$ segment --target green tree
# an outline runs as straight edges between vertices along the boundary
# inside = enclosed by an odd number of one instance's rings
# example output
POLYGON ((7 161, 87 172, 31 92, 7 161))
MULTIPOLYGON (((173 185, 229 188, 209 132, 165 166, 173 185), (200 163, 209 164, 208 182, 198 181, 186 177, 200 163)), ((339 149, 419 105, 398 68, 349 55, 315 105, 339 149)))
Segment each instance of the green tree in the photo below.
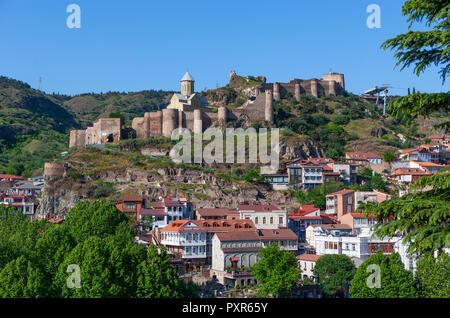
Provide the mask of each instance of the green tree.
POLYGON ((408 250, 411 255, 416 254, 421 255, 430 254, 436 251, 441 251, 446 247, 450 245, 450 227, 449 223, 450 217, 450 210, 447 205, 450 199, 450 173, 447 171, 442 171, 432 177, 423 177, 416 181, 411 187, 411 192, 404 196, 385 201, 379 204, 374 204, 368 203, 362 206, 362 209, 365 214, 371 214, 375 215, 377 223, 374 227, 375 234, 379 237, 393 237, 399 235, 404 235, 403 243, 409 245, 408 250), (390 219, 390 223, 385 221, 390 219))
POLYGON ((260 183, 265 182, 265 179, 259 173, 257 169, 250 168, 243 176, 243 179, 248 182, 251 183, 260 183))
POLYGON ((343 295, 344 290, 347 285, 354 277, 356 270, 354 265, 348 256, 340 254, 327 254, 329 255, 324 255, 318 259, 313 271, 318 280, 318 284, 321 289, 326 295, 334 297, 336 296, 343 295))
POLYGON ((425 298, 450 298, 450 256, 444 252, 439 255, 437 259, 431 255, 427 255, 421 258, 417 263, 417 270, 415 274, 416 278, 420 297, 425 298))
POLYGON ((197 288, 191 284, 182 284, 170 263, 168 254, 162 248, 161 253, 152 245, 147 252, 145 245, 135 243, 133 227, 128 218, 118 211, 112 203, 97 201, 90 203, 86 201, 80 203, 68 212, 65 223, 58 225, 35 221, 31 222, 22 214, 10 208, 0 207, 0 297, 179 297, 186 296, 195 297, 197 288), (81 288, 69 288, 66 283, 76 272, 67 272, 69 265, 79 265, 81 288))
POLYGON ((312 204, 316 207, 320 208, 325 209, 326 205, 326 195, 340 190, 344 188, 344 184, 338 183, 333 182, 331 183, 325 183, 313 189, 306 191, 302 190, 298 190, 293 193, 299 203, 304 204, 312 204))
POLYGON ((290 292, 292 288, 297 281, 299 277, 300 272, 297 268, 297 261, 294 254, 288 251, 282 251, 276 243, 272 243, 271 245, 263 249, 258 252, 259 261, 252 266, 252 272, 255 278, 258 282, 258 295, 262 297, 267 297, 268 295, 277 296, 290 292))
POLYGON ((398 61, 396 66, 401 65, 402 70, 413 65, 415 74, 419 75, 427 68, 433 65, 441 67, 440 73, 443 82, 450 71, 450 53, 448 49, 450 42, 450 5, 448 1, 442 0, 409 0, 404 2, 402 9, 402 15, 408 16, 407 21, 409 23, 408 32, 397 36, 384 42, 381 47, 385 50, 390 49, 397 51, 394 56, 398 61), (415 22, 419 23, 425 20, 425 26, 431 29, 427 31, 412 31, 412 27, 415 22))
POLYGON ((395 154, 390 151, 387 151, 383 153, 383 160, 389 163, 392 163, 395 159, 395 154))
POLYGON ((144 231, 152 230, 151 229, 154 223, 154 217, 151 215, 143 215, 139 221, 138 224, 144 231))
MULTIPOLYGON (((396 52, 394 56, 398 61, 396 66, 401 65, 402 70, 413 65, 415 74, 419 76, 425 69, 433 65, 441 67, 440 73, 443 83, 450 72, 450 52, 448 48, 450 43, 450 15, 449 11, 450 5, 446 0, 407 0, 402 7, 402 14, 408 17, 406 22, 409 22, 408 32, 397 36, 384 42, 381 47, 385 50, 391 49, 396 52), (429 30, 425 31, 413 31, 412 27, 415 22, 421 22, 424 21, 429 30)), ((409 114, 411 121, 419 116, 428 116, 437 111, 441 111, 448 116, 450 112, 450 93, 423 94, 417 93, 413 87, 413 94, 408 96, 393 99, 389 106, 393 113, 398 117, 404 114, 409 114)), ((450 120, 436 126, 444 128, 448 131, 450 128, 450 120)))
POLYGON ((178 280, 176 272, 169 262, 169 257, 164 248, 160 249, 162 254, 158 255, 158 250, 154 245, 150 245, 147 254, 147 259, 139 264, 137 270, 138 274, 137 283, 137 297, 142 298, 172 298, 181 297, 184 295, 180 292, 181 286, 182 286, 178 280))
POLYGON ((64 226, 68 228, 70 233, 77 242, 81 242, 93 235, 101 237, 108 234, 114 234, 117 226, 121 223, 125 223, 129 222, 128 218, 124 214, 120 213, 112 202, 95 201, 91 203, 87 201, 82 201, 71 209, 67 215, 64 226))
POLYGON ((393 253, 388 257, 384 256, 380 250, 377 253, 369 257, 358 269, 351 283, 350 290, 350 296, 353 298, 408 298, 417 297, 417 293, 415 289, 413 276, 411 272, 407 271, 404 266, 398 253, 393 253), (377 265, 378 270, 370 267, 372 265, 377 265), (379 285, 375 284, 377 279, 379 279, 379 285))
POLYGON ((35 298, 46 297, 46 293, 44 281, 44 276, 40 269, 35 266, 29 259, 22 255, 8 263, 2 270, 0 273, 0 297, 5 298, 20 298, 24 297, 28 298, 31 297, 35 298))
POLYGON ((120 122, 122 126, 125 124, 125 116, 118 111, 119 112, 112 112, 109 114, 109 118, 120 118, 120 122))
POLYGON ((376 189, 376 190, 385 191, 387 190, 387 183, 385 182, 380 174, 374 172, 372 169, 365 167, 358 172, 357 176, 360 181, 365 183, 361 186, 361 191, 372 191, 376 189))

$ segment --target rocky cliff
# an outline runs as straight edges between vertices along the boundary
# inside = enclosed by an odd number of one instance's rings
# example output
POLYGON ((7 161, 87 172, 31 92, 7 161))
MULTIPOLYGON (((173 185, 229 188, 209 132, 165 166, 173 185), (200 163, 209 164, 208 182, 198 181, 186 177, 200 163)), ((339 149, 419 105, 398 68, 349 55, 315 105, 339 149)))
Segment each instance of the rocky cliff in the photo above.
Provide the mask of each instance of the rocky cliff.
POLYGON ((91 200, 101 198, 112 200, 118 199, 122 195, 136 194, 143 195, 150 201, 155 200, 162 195, 183 196, 195 203, 196 207, 228 207, 233 208, 240 204, 274 204, 283 207, 297 206, 294 196, 287 191, 273 191, 270 185, 263 183, 254 184, 216 170, 205 168, 185 165, 179 166, 171 166, 156 160, 137 154, 125 154, 113 153, 102 150, 86 148, 72 155, 65 161, 67 168, 66 173, 60 177, 46 177, 45 186, 41 196, 38 211, 38 215, 63 215, 81 200, 91 200))

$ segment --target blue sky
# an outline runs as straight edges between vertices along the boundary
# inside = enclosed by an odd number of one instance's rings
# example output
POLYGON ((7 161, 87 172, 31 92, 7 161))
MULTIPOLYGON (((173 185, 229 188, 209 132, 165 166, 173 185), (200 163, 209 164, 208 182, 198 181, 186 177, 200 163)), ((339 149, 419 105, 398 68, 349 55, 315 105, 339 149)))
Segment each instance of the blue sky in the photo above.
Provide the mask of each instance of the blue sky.
POLYGON ((265 75, 269 81, 285 82, 293 78, 318 78, 331 70, 345 74, 347 90, 358 94, 376 85, 392 84, 392 94, 405 95, 407 86, 423 92, 449 91, 450 83, 442 84, 436 68, 430 68, 419 78, 410 70, 394 69, 395 62, 392 52, 381 51, 379 47, 384 40, 407 31, 406 18, 401 15, 402 0, 348 0, 344 1, 326 0, 239 0, 218 1, 214 0, 166 1, 144 0, 115 1, 97 0, 0 0, 0 74, 24 81, 36 89, 41 76, 43 91, 70 94, 113 91, 138 91, 148 89, 179 90, 179 80, 188 68, 196 80, 196 91, 226 85, 231 69, 242 75, 265 75), (366 25, 368 4, 377 3, 381 9, 381 29, 369 29, 366 25), (81 7, 81 29, 68 29, 66 8, 73 2, 81 7))

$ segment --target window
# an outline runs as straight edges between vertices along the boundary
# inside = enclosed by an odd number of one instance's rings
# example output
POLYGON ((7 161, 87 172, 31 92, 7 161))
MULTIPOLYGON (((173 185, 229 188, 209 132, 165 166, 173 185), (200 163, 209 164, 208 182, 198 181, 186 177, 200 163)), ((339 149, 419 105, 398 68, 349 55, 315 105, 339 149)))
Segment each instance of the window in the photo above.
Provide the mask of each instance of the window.
POLYGON ((263 224, 266 224, 266 217, 263 217, 263 224))
POLYGON ((273 224, 273 217, 270 217, 270 224, 273 224))
POLYGON ((124 209, 127 210, 134 210, 135 208, 135 203, 131 202, 125 202, 124 205, 124 209))
POLYGON ((279 224, 282 225, 284 224, 283 219, 283 217, 279 217, 279 224))
POLYGON ((258 217, 255 217, 255 224, 258 224, 258 217))

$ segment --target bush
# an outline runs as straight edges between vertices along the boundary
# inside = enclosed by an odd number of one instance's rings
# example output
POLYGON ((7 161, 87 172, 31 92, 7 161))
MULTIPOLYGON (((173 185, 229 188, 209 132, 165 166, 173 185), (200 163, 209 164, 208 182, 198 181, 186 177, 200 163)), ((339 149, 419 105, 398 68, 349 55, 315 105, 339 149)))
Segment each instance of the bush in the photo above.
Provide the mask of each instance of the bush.
POLYGON ((109 182, 105 182, 101 180, 100 180, 94 192, 94 198, 99 199, 97 198, 108 197, 112 195, 116 192, 114 186, 114 184, 109 182))
POLYGON ((345 125, 349 123, 350 122, 350 118, 348 116, 342 115, 337 115, 333 118, 332 122, 338 125, 345 125))

